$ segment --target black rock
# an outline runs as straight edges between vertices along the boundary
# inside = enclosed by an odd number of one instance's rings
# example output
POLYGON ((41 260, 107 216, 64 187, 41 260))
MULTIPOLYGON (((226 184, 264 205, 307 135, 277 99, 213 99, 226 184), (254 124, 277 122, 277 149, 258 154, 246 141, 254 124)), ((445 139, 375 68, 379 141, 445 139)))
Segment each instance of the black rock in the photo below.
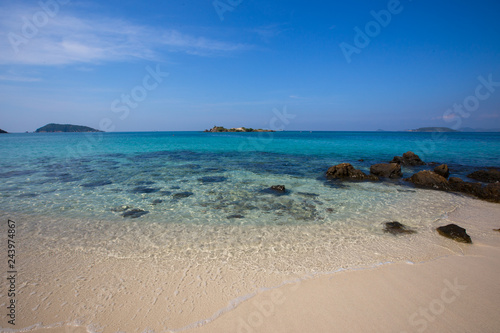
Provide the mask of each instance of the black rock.
POLYGON ((335 179, 350 180, 379 180, 378 176, 372 175, 367 175, 360 170, 356 169, 349 163, 342 163, 331 167, 327 170, 326 175, 327 178, 335 179))
POLYGON ((449 224, 449 225, 439 227, 436 229, 440 235, 441 235, 445 237, 450 238, 458 242, 468 243, 472 243, 470 236, 466 233, 466 229, 462 228, 457 225, 453 224, 449 224))
POLYGON ((286 190, 285 185, 274 185, 270 187, 270 189, 278 192, 286 192, 286 190))
POLYGON ((442 164, 442 165, 437 166, 434 168, 434 172, 439 175, 440 175, 445 178, 448 178, 450 174, 448 166, 446 164, 442 164))
POLYGON ((227 216, 227 219, 232 219, 236 218, 237 219, 244 218, 244 216, 240 214, 233 214, 235 215, 231 215, 227 216))
POLYGON ((449 190, 450 186, 447 179, 440 175, 432 171, 426 170, 417 173, 413 175, 409 178, 403 180, 411 182, 414 184, 425 188, 429 188, 443 190, 449 190))
POLYGON ((407 166, 412 166, 425 165, 425 162, 422 161, 419 156, 410 151, 404 153, 402 157, 400 156, 395 156, 391 162, 389 163, 396 163, 401 164, 407 166))
POLYGON ((195 193, 190 192, 186 192, 188 191, 184 192, 174 193, 172 197, 174 198, 172 199, 177 199, 186 198, 193 195, 195 193))
POLYGON ((398 178, 402 177, 401 165, 397 163, 381 163, 379 164, 375 164, 370 167, 370 173, 377 176, 381 177, 390 178, 398 178))
POLYGON ((500 171, 495 169, 491 169, 489 170, 479 170, 467 175, 469 178, 483 182, 491 183, 500 182, 500 171))
POLYGON ((394 235, 403 234, 411 234, 416 233, 416 231, 408 228, 408 227, 400 223, 400 222, 395 221, 393 222, 385 222, 385 225, 384 232, 390 233, 394 235))
POLYGON ((137 218, 149 213, 148 211, 145 211, 141 209, 130 209, 132 210, 128 210, 123 213, 122 216, 126 218, 137 218))
POLYGON ((138 186, 131 190, 132 193, 139 193, 143 194, 152 193, 159 191, 159 189, 158 188, 154 188, 143 186, 138 186))
POLYGON ((297 192, 298 195, 309 197, 319 197, 319 194, 312 193, 308 192, 297 192))

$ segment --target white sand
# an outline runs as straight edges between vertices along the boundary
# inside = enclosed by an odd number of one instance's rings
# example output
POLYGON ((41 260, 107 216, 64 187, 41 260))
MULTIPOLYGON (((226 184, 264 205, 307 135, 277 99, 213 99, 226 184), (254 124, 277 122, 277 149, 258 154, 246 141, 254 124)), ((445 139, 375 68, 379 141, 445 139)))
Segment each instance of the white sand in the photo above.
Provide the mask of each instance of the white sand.
MULTIPOLYGON (((234 270, 235 265, 218 265, 216 260, 197 263, 179 261, 163 262, 154 257, 136 259, 89 255, 84 249, 64 248, 47 249, 39 253, 22 253, 19 260, 31 263, 20 268, 24 275, 19 280, 19 308, 17 329, 42 333, 59 332, 168 332, 172 331, 195 332, 484 332, 498 332, 500 328, 500 287, 498 281, 500 274, 500 233, 492 230, 500 227, 500 205, 470 199, 467 205, 451 213, 446 221, 439 221, 439 225, 454 222, 467 229, 475 244, 463 244, 438 236, 437 250, 445 256, 426 262, 413 264, 407 263, 387 264, 371 268, 310 276, 282 285, 282 281, 297 278, 289 274, 269 273, 263 270, 252 272, 234 270), (258 290, 262 286, 280 286, 267 290, 258 290), (51 258, 57 258, 57 263, 51 263, 51 258)), ((2 281, 1 300, 5 302, 4 285, 2 281)), ((8 327, 3 320, 0 327, 8 327)))

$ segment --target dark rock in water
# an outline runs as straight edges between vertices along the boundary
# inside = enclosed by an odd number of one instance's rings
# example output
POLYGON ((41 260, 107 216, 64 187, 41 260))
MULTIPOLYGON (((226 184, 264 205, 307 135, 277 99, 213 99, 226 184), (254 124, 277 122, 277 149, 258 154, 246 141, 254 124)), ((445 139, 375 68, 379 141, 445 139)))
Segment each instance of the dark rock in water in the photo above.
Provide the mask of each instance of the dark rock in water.
POLYGON ((432 171, 425 170, 417 173, 413 175, 409 178, 406 178, 405 181, 410 181, 416 185, 421 186, 427 188, 446 190, 450 188, 447 179, 440 175, 439 175, 432 171))
POLYGON ((103 181, 98 181, 81 184, 80 186, 85 187, 96 187, 108 185, 113 183, 112 182, 107 180, 101 180, 103 181))
POLYGON ((384 232, 394 234, 392 235, 405 234, 411 234, 416 233, 416 231, 408 228, 408 227, 400 223, 400 222, 395 221, 393 222, 385 222, 385 225, 384 232))
POLYGON ((111 208, 111 211, 116 212, 123 212, 129 209, 130 207, 126 205, 122 205, 124 206, 119 206, 111 208))
POLYGON ((131 190, 132 193, 143 193, 141 194, 153 193, 159 191, 159 189, 155 188, 148 187, 144 186, 138 186, 131 190))
POLYGON ((327 178, 347 180, 379 180, 378 176, 372 175, 367 175, 360 170, 356 169, 349 163, 342 163, 337 165, 336 165, 329 168, 326 173, 327 178))
POLYGON ((360 159, 357 161, 361 162, 364 162, 364 159, 360 159))
POLYGON ((455 177, 450 177, 449 182, 450 189, 454 191, 472 195, 477 196, 477 197, 481 196, 482 190, 482 186, 480 183, 476 183, 466 182, 459 178, 455 177))
POLYGON ((174 193, 173 195, 173 199, 177 199, 186 198, 193 195, 193 193, 191 192, 180 192, 178 193, 174 193))
POLYGON ((161 191, 158 193, 164 196, 168 196, 172 194, 172 192, 170 191, 161 191))
POLYGON ((334 212, 336 211, 332 208, 327 208, 324 210, 330 213, 334 212))
POLYGON ((306 192, 297 192, 298 195, 309 197, 319 197, 319 194, 312 193, 306 192))
POLYGON ((492 183, 485 186, 479 183, 466 182, 460 179, 455 177, 451 177, 449 181, 450 190, 475 196, 479 198, 487 201, 496 202, 500 203, 500 183, 492 183))
POLYGON ((152 201, 153 206, 154 205, 159 204, 163 202, 163 200, 157 199, 156 199, 152 201))
POLYGON ((174 186, 170 187, 170 189, 180 189, 180 187, 178 186, 174 186))
POLYGON ((500 203, 500 183, 491 183, 493 184, 489 184, 482 188, 482 190, 481 194, 479 198, 489 201, 500 203))
POLYGON ((406 166, 412 166, 425 165, 425 162, 422 161, 419 156, 410 151, 409 151, 405 153, 404 153, 402 157, 400 156, 395 156, 391 162, 389 163, 397 163, 406 166))
POLYGON ((289 191, 287 191, 284 185, 274 185, 270 187, 262 190, 261 191, 262 193, 266 193, 279 196, 288 195, 289 193, 289 191))
POLYGON ((286 190, 285 185, 274 185, 270 187, 270 189, 278 192, 286 192, 286 190))
POLYGON ((491 183, 500 182, 500 171, 495 169, 492 169, 488 170, 482 170, 476 171, 467 175, 469 178, 483 182, 491 183))
POLYGON ((126 218, 137 218, 146 214, 150 212, 146 211, 145 211, 141 209, 130 209, 132 210, 128 210, 123 213, 122 216, 126 218))
POLYGON ((370 170, 371 174, 381 177, 388 178, 398 178, 402 177, 401 165, 397 163, 381 163, 379 164, 375 164, 370 167, 370 170))
POLYGON ((198 179, 198 180, 204 183, 210 183, 223 182, 227 180, 227 178, 223 176, 206 176, 204 177, 198 179))
POLYGON ((38 196, 38 194, 34 193, 24 193, 17 196, 19 198, 33 198, 38 196))
POLYGON ((442 164, 442 165, 437 166, 434 168, 434 172, 439 175, 440 175, 445 178, 448 178, 450 174, 448 166, 446 164, 442 164))
POLYGON ((227 216, 227 219, 235 219, 235 218, 237 219, 244 218, 244 216, 240 214, 233 214, 235 215, 231 215, 227 216))
POLYGON ((466 229, 462 228, 457 225, 453 224, 449 224, 449 225, 439 227, 436 229, 440 235, 444 236, 445 237, 450 238, 456 241, 466 243, 472 243, 470 236, 466 233, 466 229))

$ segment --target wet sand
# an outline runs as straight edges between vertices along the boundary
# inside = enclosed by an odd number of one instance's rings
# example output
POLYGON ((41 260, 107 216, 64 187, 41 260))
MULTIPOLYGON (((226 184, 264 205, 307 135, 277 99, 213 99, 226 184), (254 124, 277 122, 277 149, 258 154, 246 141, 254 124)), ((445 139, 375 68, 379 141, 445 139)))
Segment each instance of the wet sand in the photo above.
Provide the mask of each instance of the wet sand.
MULTIPOLYGON (((360 265, 354 269, 302 274, 270 269, 273 258, 261 259, 261 265, 244 270, 245 265, 256 265, 252 262, 241 262, 237 257, 211 258, 209 250, 204 261, 187 262, 181 257, 171 258, 166 262, 162 256, 153 256, 150 252, 140 253, 131 258, 105 254, 105 249, 95 248, 91 250, 74 246, 40 247, 20 248, 20 268, 17 322, 15 329, 42 333, 59 332, 266 332, 496 332, 500 326, 497 310, 500 306, 500 287, 497 282, 500 271, 500 233, 492 230, 500 228, 500 206, 471 199, 437 224, 455 223, 466 228, 474 243, 470 245, 458 243, 440 236, 435 247, 440 257, 413 263, 384 263, 375 267, 360 265)), ((6 297, 2 283, 1 299, 3 308, 6 297)), ((9 327, 2 321, 2 331, 9 327)))

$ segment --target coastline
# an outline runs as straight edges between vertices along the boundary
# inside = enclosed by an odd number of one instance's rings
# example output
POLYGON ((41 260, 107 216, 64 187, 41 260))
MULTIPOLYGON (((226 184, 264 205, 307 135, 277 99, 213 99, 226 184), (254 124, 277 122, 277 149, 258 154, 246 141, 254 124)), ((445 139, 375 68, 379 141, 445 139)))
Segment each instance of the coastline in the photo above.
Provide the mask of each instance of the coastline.
MULTIPOLYGON (((210 249, 203 262, 192 265, 184 257, 170 258, 167 263, 160 254, 139 253, 133 258, 121 257, 98 248, 91 250, 73 246, 47 248, 24 254, 18 259, 26 264, 19 269, 31 279, 21 284, 19 297, 27 305, 19 311, 19 328, 35 332, 108 332, 144 330, 175 332, 265 332, 270 331, 283 332, 306 331, 329 332, 333 328, 355 332, 385 324, 385 331, 412 332, 423 326, 411 326, 408 316, 429 304, 444 287, 445 279, 452 282, 455 277, 468 286, 462 298, 444 311, 441 318, 429 324, 429 331, 447 331, 443 323, 448 323, 449 317, 457 321, 449 327, 449 331, 460 332, 460 328, 471 324, 482 325, 479 331, 489 332, 500 323, 487 311, 498 308, 498 288, 491 277, 498 276, 500 243, 500 235, 492 230, 499 227, 495 217, 500 215, 500 205, 467 198, 466 203, 438 222, 441 225, 454 222, 466 228, 473 240, 472 245, 458 243, 437 235, 439 242, 435 249, 441 253, 413 264, 394 261, 368 265, 360 265, 334 271, 303 274, 279 273, 279 269, 269 272, 264 260, 261 266, 251 268, 252 274, 239 269, 252 263, 233 261, 230 256, 210 258, 210 249), (486 309, 477 305, 487 301, 486 309), (475 315, 471 317, 464 315, 464 311, 475 315), (270 306, 256 310, 262 304, 270 306), (461 313, 460 318, 455 318, 455 313, 461 313), (477 304, 470 309, 467 304, 477 304), (480 324, 475 318, 481 318, 480 324)), ((120 239, 110 239, 115 245, 120 239)))

